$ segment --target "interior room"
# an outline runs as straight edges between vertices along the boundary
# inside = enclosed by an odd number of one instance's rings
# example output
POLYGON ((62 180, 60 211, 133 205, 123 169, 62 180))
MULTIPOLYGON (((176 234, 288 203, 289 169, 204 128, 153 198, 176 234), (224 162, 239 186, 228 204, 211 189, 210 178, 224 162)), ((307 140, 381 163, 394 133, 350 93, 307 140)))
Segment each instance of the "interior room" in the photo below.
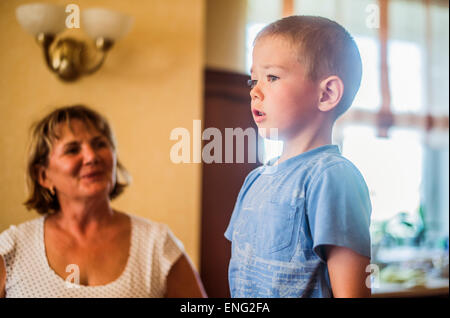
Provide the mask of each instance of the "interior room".
MULTIPOLYGON (((33 0, 1 0, 0 5, 0 123, 0 208, 0 233, 15 225, 35 219, 40 215, 23 205, 29 195, 26 178, 31 125, 57 107, 79 104, 87 105, 106 117, 114 131, 117 147, 116 151, 131 177, 130 185, 112 204, 113 208, 149 220, 166 224, 179 241, 200 277, 207 296, 223 298, 230 297, 228 271, 232 245, 224 236, 240 190, 247 175, 256 168, 281 155, 284 140, 270 140, 248 134, 241 145, 229 130, 257 131, 250 106, 252 101, 247 83, 251 78, 253 43, 258 32, 275 20, 294 15, 326 16, 344 26, 352 36, 360 52, 363 72, 360 87, 350 109, 334 124, 332 142, 360 171, 367 185, 372 208, 370 219, 371 266, 366 270, 373 297, 449 297, 449 1, 442 0, 93 0, 60 1, 45 0, 45 4, 62 7, 64 26, 56 32, 37 30, 52 26, 37 23, 36 15, 17 9, 37 2, 33 0), (106 13, 88 9, 102 8, 118 13, 113 19, 106 13), (54 33, 56 37, 39 36, 54 33), (241 159, 239 149, 245 149, 241 159)), ((51 21, 49 10, 44 20, 51 21)))

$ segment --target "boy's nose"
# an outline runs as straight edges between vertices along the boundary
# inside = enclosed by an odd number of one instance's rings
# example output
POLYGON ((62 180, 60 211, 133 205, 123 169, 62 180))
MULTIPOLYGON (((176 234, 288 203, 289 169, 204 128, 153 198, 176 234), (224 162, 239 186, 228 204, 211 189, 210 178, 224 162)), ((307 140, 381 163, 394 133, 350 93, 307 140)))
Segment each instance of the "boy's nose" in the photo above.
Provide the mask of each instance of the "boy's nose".
POLYGON ((256 84, 250 91, 250 95, 252 100, 258 99, 259 100, 263 100, 263 95, 260 89, 258 84, 256 84))

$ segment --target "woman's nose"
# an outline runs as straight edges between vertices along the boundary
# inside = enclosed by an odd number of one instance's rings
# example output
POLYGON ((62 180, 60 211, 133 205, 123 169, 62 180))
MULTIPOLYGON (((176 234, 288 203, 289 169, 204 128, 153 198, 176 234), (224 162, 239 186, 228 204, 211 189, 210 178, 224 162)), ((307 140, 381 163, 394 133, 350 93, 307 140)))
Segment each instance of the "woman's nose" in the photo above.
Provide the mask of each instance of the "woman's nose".
POLYGON ((96 151, 92 146, 88 145, 84 147, 83 152, 83 160, 85 164, 94 163, 96 163, 98 160, 98 155, 96 151))

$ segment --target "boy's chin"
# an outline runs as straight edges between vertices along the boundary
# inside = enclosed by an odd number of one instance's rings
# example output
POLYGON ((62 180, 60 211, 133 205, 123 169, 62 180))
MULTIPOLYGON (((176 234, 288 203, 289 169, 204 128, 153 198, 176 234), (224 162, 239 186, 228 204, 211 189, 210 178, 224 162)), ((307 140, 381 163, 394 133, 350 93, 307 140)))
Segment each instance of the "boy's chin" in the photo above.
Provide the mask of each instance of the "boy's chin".
POLYGON ((258 133, 262 138, 266 139, 275 140, 279 140, 278 128, 272 128, 262 127, 258 127, 258 133))

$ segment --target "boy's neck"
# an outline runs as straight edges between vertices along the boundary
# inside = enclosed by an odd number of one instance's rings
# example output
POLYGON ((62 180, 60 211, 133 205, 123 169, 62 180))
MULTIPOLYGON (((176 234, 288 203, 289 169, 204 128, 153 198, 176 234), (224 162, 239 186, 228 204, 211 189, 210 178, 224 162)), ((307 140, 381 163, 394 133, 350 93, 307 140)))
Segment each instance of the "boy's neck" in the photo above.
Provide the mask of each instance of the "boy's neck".
POLYGON ((284 161, 308 151, 322 146, 332 144, 332 128, 333 124, 329 124, 318 125, 313 125, 306 129, 302 131, 294 137, 284 140, 283 146, 283 150, 282 154, 275 164, 278 164, 284 161), (321 127, 317 129, 313 127, 321 127))

